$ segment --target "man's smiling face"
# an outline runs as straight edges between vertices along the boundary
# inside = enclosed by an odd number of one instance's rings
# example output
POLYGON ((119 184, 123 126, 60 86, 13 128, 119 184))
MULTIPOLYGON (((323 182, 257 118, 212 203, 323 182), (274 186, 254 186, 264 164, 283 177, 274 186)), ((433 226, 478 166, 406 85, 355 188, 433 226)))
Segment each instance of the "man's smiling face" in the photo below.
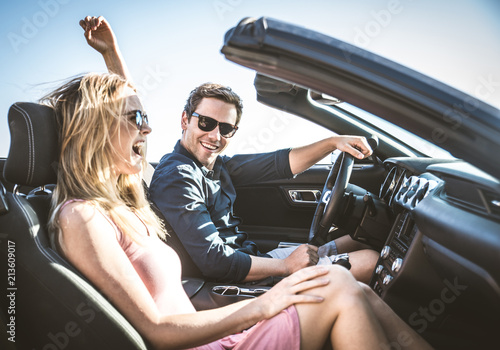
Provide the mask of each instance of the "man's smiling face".
MULTIPOLYGON (((192 116, 190 120, 184 111, 182 117, 182 124, 183 134, 181 140, 182 146, 192 154, 202 165, 211 170, 218 155, 228 146, 230 139, 222 137, 218 126, 213 130, 209 132, 202 131, 198 127, 198 118, 192 116)), ((236 124, 237 113, 236 108, 233 104, 227 103, 215 98, 203 98, 194 112, 200 115, 211 117, 219 122, 232 124, 236 124)))

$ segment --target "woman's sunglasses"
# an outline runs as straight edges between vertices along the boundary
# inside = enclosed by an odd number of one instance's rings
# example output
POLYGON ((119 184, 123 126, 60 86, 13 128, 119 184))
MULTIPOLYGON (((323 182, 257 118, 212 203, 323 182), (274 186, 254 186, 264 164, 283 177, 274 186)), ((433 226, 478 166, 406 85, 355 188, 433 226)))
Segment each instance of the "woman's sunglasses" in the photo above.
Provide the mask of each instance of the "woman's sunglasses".
POLYGON ((140 110, 135 110, 137 111, 131 112, 130 111, 131 121, 135 121, 136 126, 139 131, 142 131, 144 124, 149 125, 148 117, 146 113, 140 110))
POLYGON ((213 131, 218 125, 221 136, 225 138, 230 138, 234 135, 238 128, 237 126, 227 123, 219 122, 211 117, 200 115, 194 111, 191 115, 198 118, 198 128, 203 131, 208 132, 213 131))

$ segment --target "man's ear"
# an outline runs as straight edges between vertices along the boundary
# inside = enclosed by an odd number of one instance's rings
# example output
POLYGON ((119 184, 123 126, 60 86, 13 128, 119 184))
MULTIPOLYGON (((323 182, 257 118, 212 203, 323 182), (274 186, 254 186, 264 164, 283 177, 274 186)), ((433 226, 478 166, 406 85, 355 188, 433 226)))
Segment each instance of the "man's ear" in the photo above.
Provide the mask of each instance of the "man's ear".
POLYGON ((189 122, 188 119, 187 115, 185 111, 183 111, 181 121, 181 127, 183 131, 187 129, 187 126, 189 122))

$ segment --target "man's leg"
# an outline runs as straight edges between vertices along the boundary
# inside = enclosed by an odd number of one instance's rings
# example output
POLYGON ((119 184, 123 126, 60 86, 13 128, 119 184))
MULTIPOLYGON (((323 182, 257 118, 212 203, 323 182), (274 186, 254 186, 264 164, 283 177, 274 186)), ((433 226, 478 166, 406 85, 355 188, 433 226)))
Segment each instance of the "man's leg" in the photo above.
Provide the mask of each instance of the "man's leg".
POLYGON ((318 248, 318 256, 330 256, 344 253, 348 253, 360 250, 366 249, 370 249, 369 245, 356 241, 348 235, 345 235, 326 243, 318 248))
POLYGON ((335 259, 334 255, 345 253, 349 253, 349 262, 351 265, 351 272, 358 281, 369 283, 377 261, 378 259, 379 253, 369 248, 368 245, 353 240, 349 235, 344 235, 318 248, 318 254, 320 258, 318 264, 328 265, 335 259))
POLYGON ((366 244, 354 240, 348 235, 339 237, 335 240, 338 253, 349 253, 349 261, 351 265, 351 271, 353 275, 357 280, 365 283, 369 283, 380 253, 372 249, 366 244))
MULTIPOLYGON (((351 267, 350 271, 357 280, 365 283, 369 283, 377 261, 378 259, 379 253, 370 249, 362 249, 364 250, 349 251, 349 260, 351 267)), ((338 253, 347 252, 336 248, 344 249, 355 246, 344 243, 350 241, 342 239, 340 242, 340 246, 333 244, 330 242, 320 247, 318 251, 319 258, 318 265, 331 265, 334 257, 332 257, 338 253)), ((277 248, 267 253, 274 258, 283 259, 287 258, 297 247, 291 247, 287 248, 277 248)))
POLYGON ((288 257, 293 251, 297 249, 298 246, 291 246, 293 247, 281 248, 276 248, 266 253, 269 255, 273 258, 278 259, 284 259, 288 257))
POLYGON ((337 254, 344 253, 348 253, 360 250, 366 249, 370 249, 370 246, 366 244, 356 241, 349 236, 351 235, 344 235, 334 240, 337 250, 337 254))
POLYGON ((350 271, 357 280, 365 283, 369 283, 379 256, 379 253, 373 250, 369 249, 364 249, 362 250, 354 251, 349 253, 349 261, 351 265, 350 271))

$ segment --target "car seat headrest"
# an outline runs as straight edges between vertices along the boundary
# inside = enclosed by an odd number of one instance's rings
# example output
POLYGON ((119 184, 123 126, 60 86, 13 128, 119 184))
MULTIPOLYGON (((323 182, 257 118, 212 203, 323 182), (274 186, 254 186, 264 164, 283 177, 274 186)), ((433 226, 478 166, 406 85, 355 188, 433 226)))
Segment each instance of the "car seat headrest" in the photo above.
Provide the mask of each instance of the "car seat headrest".
POLYGON ((9 110, 8 117, 9 128, 11 137, 9 153, 4 168, 4 176, 7 181, 19 185, 34 187, 42 186, 48 184, 55 184, 57 179, 57 168, 59 155, 58 132, 57 122, 53 108, 41 104, 20 102, 12 105, 9 110))

